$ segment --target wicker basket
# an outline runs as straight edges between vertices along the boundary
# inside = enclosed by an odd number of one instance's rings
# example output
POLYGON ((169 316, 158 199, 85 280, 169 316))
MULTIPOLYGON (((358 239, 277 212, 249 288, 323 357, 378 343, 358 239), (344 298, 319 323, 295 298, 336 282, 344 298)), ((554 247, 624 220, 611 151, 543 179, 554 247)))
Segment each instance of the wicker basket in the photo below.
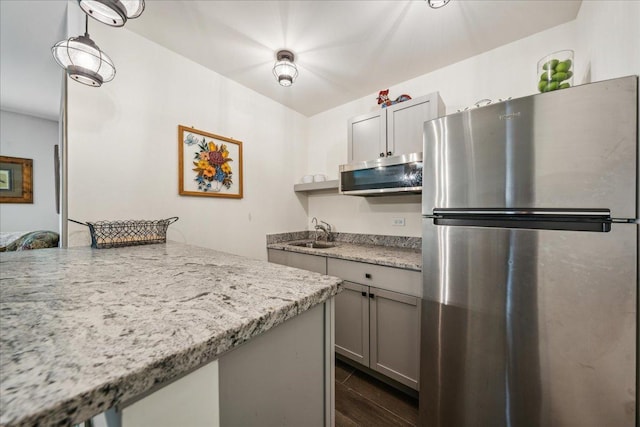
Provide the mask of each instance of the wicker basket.
POLYGON ((89 222, 85 223, 69 219, 69 221, 89 227, 92 242, 91 247, 98 249, 121 247, 139 245, 162 243, 166 243, 166 233, 169 225, 177 221, 179 217, 171 217, 171 218, 159 220, 139 220, 107 221, 89 222))

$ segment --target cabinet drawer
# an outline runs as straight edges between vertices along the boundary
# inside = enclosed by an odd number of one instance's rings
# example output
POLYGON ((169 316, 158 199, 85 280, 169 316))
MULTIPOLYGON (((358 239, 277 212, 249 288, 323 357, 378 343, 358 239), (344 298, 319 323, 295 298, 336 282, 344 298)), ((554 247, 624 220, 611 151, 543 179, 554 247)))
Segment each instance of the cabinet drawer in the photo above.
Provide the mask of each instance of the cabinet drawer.
POLYGON ((299 253, 274 249, 268 249, 268 261, 274 263, 302 269, 323 274, 327 274, 326 257, 299 253))
POLYGON ((327 258, 327 274, 360 284, 368 285, 395 292, 402 293, 422 298, 422 273, 415 271, 402 269, 332 258, 327 258))

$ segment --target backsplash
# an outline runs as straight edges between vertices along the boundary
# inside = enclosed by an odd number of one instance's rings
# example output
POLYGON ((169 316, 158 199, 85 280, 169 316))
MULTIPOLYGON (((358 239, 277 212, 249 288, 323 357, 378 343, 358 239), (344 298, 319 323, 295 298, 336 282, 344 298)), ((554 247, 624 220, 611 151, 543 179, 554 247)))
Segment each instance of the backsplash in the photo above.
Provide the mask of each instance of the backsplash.
MULTIPOLYGON (((422 241, 421 237, 394 236, 380 235, 347 233, 335 232, 333 234, 335 242, 340 242, 364 245, 371 245, 393 247, 421 250, 422 241)), ((315 236, 315 232, 310 230, 305 231, 301 231, 273 234, 266 235, 267 245, 298 240, 313 239, 315 236)))
POLYGON ((292 232, 273 234, 267 234, 266 238, 267 240, 267 245, 280 243, 298 240, 303 240, 313 238, 313 231, 295 231, 297 232, 292 232))

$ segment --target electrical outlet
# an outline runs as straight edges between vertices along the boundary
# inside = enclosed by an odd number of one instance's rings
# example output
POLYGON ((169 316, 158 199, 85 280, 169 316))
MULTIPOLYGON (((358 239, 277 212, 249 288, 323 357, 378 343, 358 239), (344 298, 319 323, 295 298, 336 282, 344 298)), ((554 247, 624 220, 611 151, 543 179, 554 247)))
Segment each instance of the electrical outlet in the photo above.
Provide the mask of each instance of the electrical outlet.
POLYGON ((405 226, 405 218, 393 218, 392 221, 392 226, 405 226))

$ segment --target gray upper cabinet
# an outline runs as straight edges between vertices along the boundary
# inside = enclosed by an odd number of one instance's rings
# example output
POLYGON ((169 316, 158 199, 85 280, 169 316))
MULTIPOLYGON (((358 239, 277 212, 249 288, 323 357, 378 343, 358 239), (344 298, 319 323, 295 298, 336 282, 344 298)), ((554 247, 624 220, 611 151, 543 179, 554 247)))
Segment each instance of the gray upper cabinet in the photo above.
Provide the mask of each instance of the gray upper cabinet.
POLYGON ((423 151, 423 126, 424 122, 437 118, 445 114, 445 107, 438 93, 434 93, 429 95, 407 101, 387 107, 387 139, 388 151, 387 155, 399 155, 423 151))
POLYGON ((386 109, 381 109, 377 112, 363 115, 349 119, 348 124, 348 157, 349 163, 370 160, 380 157, 384 157, 386 153, 387 138, 386 135, 386 121, 387 113, 386 109))
POLYGON ((348 122, 348 159, 349 163, 372 160, 377 158, 418 152, 422 152, 423 130, 424 121, 432 120, 445 114, 445 108, 440 95, 436 92, 431 94, 393 105, 375 112, 351 118, 348 122))

